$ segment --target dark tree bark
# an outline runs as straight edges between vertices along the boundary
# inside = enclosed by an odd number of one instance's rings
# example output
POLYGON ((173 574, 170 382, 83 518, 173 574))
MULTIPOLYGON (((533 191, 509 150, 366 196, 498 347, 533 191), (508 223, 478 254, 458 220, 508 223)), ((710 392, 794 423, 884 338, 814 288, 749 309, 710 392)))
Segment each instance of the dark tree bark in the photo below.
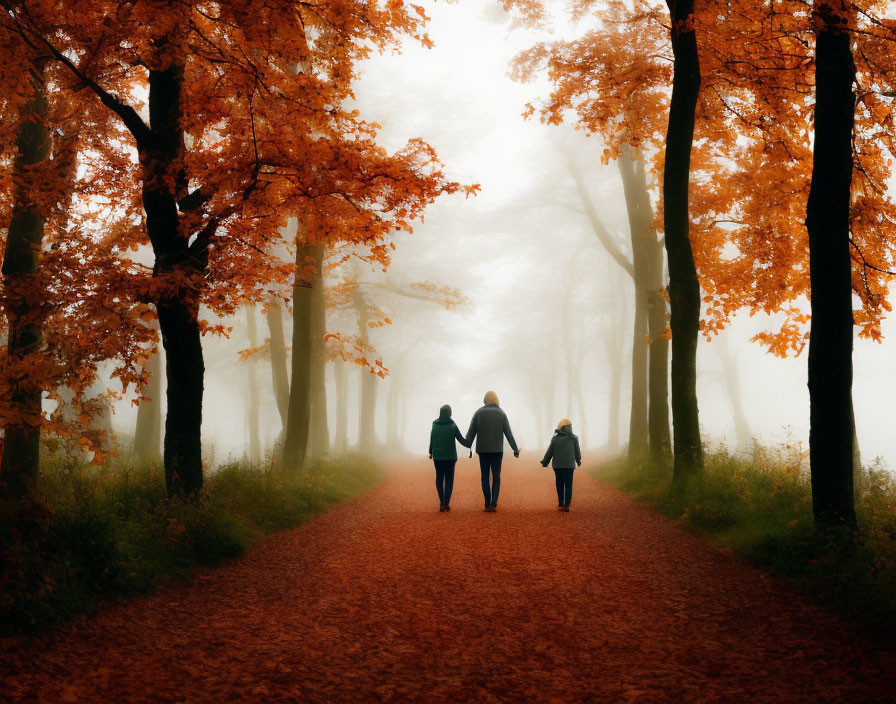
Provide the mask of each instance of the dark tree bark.
POLYGON ((808 367, 808 385, 810 397, 810 462, 814 517, 818 527, 855 526, 853 474, 852 371, 853 323, 850 250, 850 214, 855 97, 853 87, 856 72, 848 29, 851 9, 843 0, 816 0, 814 7, 816 42, 816 97, 814 126, 815 130, 812 177, 806 217, 810 255, 811 322, 808 367))
POLYGON ((280 300, 272 296, 268 303, 267 318, 270 334, 271 367, 272 371, 272 383, 278 410, 281 420, 281 434, 285 432, 288 420, 289 385, 285 339, 283 321, 283 308, 280 300))
POLYGON ((201 425, 205 371, 199 323, 199 281, 207 263, 207 242, 200 236, 192 247, 179 231, 178 201, 187 195, 187 177, 183 166, 184 134, 181 124, 181 98, 184 70, 182 65, 172 63, 167 69, 149 71, 149 133, 138 136, 138 148, 143 175, 143 200, 148 235, 156 258, 154 275, 158 282, 157 312, 166 356, 167 400, 164 446, 165 477, 169 494, 196 492, 202 488, 201 425))
POLYGON ((146 362, 146 370, 149 376, 147 383, 141 394, 149 400, 139 402, 134 441, 134 452, 137 457, 150 459, 159 457, 161 448, 161 403, 162 383, 161 350, 156 350, 146 362))
MULTIPOLYGON (((2 265, 3 284, 8 314, 8 353, 11 359, 22 360, 39 348, 42 340, 39 282, 37 272, 46 216, 41 207, 41 191, 47 188, 46 165, 51 157, 52 135, 46 120, 48 108, 44 78, 45 60, 32 61, 30 69, 30 78, 33 94, 20 110, 16 141, 17 151, 13 166, 14 200, 2 265)), ((41 412, 41 387, 26 374, 12 384, 11 402, 20 419, 5 426, 2 458, 0 462, 0 488, 7 498, 17 500, 32 493, 38 477, 41 412)))
POLYGON ((697 45, 693 22, 694 0, 667 0, 671 19, 671 39, 674 57, 672 96, 665 145, 665 160, 663 177, 665 242, 669 271, 670 320, 672 335, 671 379, 673 426, 673 478, 678 482, 702 473, 703 453, 699 424, 696 388, 696 360, 700 315, 700 290, 689 235, 689 220, 688 187, 696 108, 701 80, 697 45))
POLYGON ((301 470, 308 447, 311 413, 312 373, 312 322, 313 276, 301 274, 308 264, 322 260, 322 245, 306 245, 297 247, 296 258, 296 283, 293 289, 293 318, 291 378, 286 430, 284 440, 283 457, 287 467, 301 470))

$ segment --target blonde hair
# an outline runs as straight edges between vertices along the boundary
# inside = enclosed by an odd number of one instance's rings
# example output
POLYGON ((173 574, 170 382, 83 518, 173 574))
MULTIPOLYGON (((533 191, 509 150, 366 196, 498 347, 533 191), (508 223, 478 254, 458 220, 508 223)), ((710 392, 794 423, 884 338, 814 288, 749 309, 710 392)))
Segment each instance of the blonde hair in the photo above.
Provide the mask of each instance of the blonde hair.
POLYGON ((497 394, 493 391, 489 390, 484 396, 483 403, 487 405, 492 404, 498 406, 499 402, 497 394))
POLYGON ((567 425, 571 426, 572 425, 571 420, 565 418, 561 420, 560 420, 558 424, 557 425, 557 430, 562 429, 563 426, 567 425))

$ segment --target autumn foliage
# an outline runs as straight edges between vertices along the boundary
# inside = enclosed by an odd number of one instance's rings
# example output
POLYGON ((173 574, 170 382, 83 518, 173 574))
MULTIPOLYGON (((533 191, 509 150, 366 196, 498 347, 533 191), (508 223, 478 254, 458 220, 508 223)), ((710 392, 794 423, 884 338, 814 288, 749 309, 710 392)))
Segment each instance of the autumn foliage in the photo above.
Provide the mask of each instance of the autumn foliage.
POLYGON ((200 309, 219 316, 232 314, 241 302, 259 299, 303 275, 279 253, 314 243, 363 245, 369 259, 385 262, 391 232, 409 227, 434 198, 462 187, 446 179, 433 148, 417 138, 392 154, 376 144, 377 127, 346 106, 358 61, 409 36, 428 46, 422 9, 402 3, 371 4, 340 0, 313 5, 280 0, 259 5, 233 1, 184 4, 137 0, 123 3, 4 2, 0 25, 0 46, 5 62, 0 123, 4 136, 0 206, 6 214, 23 194, 11 168, 17 157, 14 135, 22 120, 41 120, 52 135, 51 158, 39 165, 24 196, 37 204, 45 221, 36 273, 5 279, 4 311, 31 319, 42 329, 39 347, 3 358, 1 418, 5 427, 35 427, 46 422, 11 403, 11 388, 33 384, 46 394, 65 384, 80 394, 93 379, 99 361, 111 360, 124 390, 144 382, 143 363, 159 339, 150 324, 158 313, 169 358, 169 407, 180 413, 165 435, 169 482, 189 476, 187 489, 201 484, 198 432, 203 368, 198 334, 225 331, 200 316, 200 309), (300 239, 284 239, 287 218, 299 218, 305 225, 300 239), (44 116, 21 115, 37 94, 48 103, 44 116))
MULTIPOLYGON (((794 0, 781 2, 696 2, 694 20, 702 78, 691 164, 691 238, 703 293, 703 329, 709 336, 728 323, 735 312, 783 314, 774 327, 757 338, 776 355, 801 351, 808 341, 808 240, 804 222, 812 168, 811 138, 814 101, 814 40, 811 1, 794 0)), ((654 159, 654 174, 660 174, 671 81, 671 57, 667 6, 658 2, 595 2, 576 0, 566 4, 576 36, 536 45, 518 57, 513 76, 523 80, 545 71, 552 82, 551 94, 529 105, 528 112, 552 124, 567 120, 605 140, 605 160, 616 158, 623 142, 638 146, 654 159)), ((896 70, 890 58, 896 46, 896 21, 886 18, 888 2, 855 2, 855 26, 850 28, 857 67, 857 100, 851 218, 853 289, 862 304, 854 315, 861 335, 879 340, 881 319, 890 309, 886 291, 896 262, 896 205, 886 189, 894 159, 896 70)), ((504 3, 530 22, 550 23, 555 7, 528 0, 504 3)), ((661 202, 656 225, 662 226, 661 202)))

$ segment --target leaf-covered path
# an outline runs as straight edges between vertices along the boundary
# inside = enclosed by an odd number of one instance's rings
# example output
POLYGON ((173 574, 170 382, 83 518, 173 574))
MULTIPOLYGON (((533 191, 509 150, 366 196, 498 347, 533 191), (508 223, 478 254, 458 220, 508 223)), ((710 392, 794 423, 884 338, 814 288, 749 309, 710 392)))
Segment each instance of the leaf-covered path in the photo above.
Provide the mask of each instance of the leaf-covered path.
POLYGON ((376 489, 292 531, 273 536, 245 558, 199 576, 192 585, 166 588, 151 596, 115 605, 27 643, 9 640, 0 644, 0 699, 12 702, 374 702, 378 701, 485 702, 717 701, 846 702, 894 701, 896 662, 892 654, 877 651, 851 628, 736 559, 675 527, 666 519, 577 471, 571 513, 557 513, 551 473, 532 460, 506 457, 498 514, 483 514, 475 460, 461 459, 451 513, 439 514, 429 462, 394 466, 388 480, 376 489))

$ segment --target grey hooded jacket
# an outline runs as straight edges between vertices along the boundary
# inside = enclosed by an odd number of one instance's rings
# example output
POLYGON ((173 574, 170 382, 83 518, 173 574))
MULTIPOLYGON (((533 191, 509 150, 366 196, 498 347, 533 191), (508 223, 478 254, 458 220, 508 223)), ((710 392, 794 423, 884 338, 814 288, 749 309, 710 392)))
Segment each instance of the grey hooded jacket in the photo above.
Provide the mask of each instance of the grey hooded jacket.
POLYGON ((466 443, 468 448, 476 438, 476 445, 475 452, 480 453, 503 453, 503 440, 505 436, 514 452, 519 452, 518 447, 512 434, 507 417, 499 406, 492 404, 486 404, 475 412, 466 436, 466 443))
POLYGON ((571 426, 565 425, 561 428, 556 430, 541 464, 546 467, 551 460, 554 469, 574 469, 581 461, 581 455, 578 437, 571 432, 571 426))

